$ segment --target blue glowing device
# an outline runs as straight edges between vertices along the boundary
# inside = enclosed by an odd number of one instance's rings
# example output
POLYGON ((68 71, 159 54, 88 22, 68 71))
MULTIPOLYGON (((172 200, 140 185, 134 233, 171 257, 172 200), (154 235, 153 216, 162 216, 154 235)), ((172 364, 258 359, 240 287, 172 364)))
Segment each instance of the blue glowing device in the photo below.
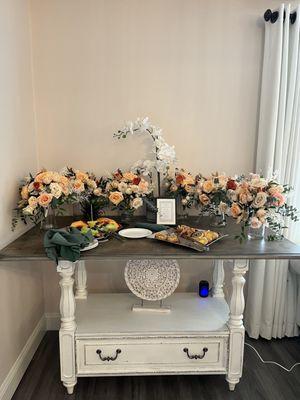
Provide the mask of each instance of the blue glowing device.
POLYGON ((208 297, 209 293, 209 285, 208 281, 203 280, 199 282, 199 296, 202 297, 208 297))

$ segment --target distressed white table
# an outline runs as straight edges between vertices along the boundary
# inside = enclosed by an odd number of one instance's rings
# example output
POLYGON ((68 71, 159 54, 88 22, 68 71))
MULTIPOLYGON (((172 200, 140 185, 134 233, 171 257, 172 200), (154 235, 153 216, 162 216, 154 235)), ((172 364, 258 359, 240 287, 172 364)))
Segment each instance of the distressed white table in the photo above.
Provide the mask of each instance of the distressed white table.
MULTIPOLYGON (((60 302, 61 324, 59 335, 60 345, 61 380, 71 395, 78 376, 139 375, 162 374, 225 374, 230 390, 234 390, 242 375, 244 346, 244 329, 243 322, 244 300, 243 289, 249 259, 300 259, 300 247, 287 240, 278 242, 256 241, 245 241, 241 246, 233 237, 240 228, 229 221, 228 225, 220 230, 231 235, 213 246, 209 252, 201 253, 147 239, 123 241, 111 240, 84 254, 82 259, 76 263, 61 260, 56 268, 60 276, 61 297, 60 302), (85 263, 89 261, 123 260, 124 268, 127 259, 162 259, 180 259, 198 260, 200 269, 202 259, 210 259, 213 263, 213 286, 212 295, 206 299, 200 299, 196 293, 176 293, 164 301, 173 308, 170 314, 151 314, 132 312, 131 307, 136 300, 132 294, 87 294, 87 279, 85 263), (232 260, 232 279, 230 302, 226 303, 223 290, 224 275, 223 260, 232 260)), ((34 228, 9 245, 0 252, 0 261, 47 260, 43 249, 41 232, 38 228, 34 228)), ((183 221, 188 225, 206 228, 206 222, 191 218, 183 221)), ((63 227, 68 222, 62 222, 63 227)))

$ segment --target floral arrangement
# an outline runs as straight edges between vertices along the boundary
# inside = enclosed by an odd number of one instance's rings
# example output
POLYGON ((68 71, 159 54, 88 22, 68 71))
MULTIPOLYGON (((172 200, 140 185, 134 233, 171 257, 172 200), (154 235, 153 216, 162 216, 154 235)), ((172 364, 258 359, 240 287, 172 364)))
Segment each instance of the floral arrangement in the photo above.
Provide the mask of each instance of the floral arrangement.
POLYGON ((269 240, 281 239, 283 236, 283 228, 286 228, 286 220, 290 219, 295 222, 298 221, 297 209, 287 203, 287 196, 291 189, 289 185, 281 185, 273 178, 267 179, 257 174, 251 174, 247 177, 242 176, 235 179, 228 180, 227 185, 227 196, 231 202, 230 210, 232 217, 236 219, 238 223, 242 223, 241 235, 236 237, 240 240, 244 240, 245 236, 244 230, 247 225, 257 230, 266 223, 275 233, 268 236, 269 240))
POLYGON ((154 160, 141 160, 134 164, 132 168, 137 174, 142 174, 145 176, 149 176, 152 182, 153 170, 157 171, 158 189, 158 193, 160 196, 160 174, 167 174, 168 170, 176 163, 176 155, 174 147, 168 144, 163 137, 161 128, 159 128, 151 124, 148 117, 142 119, 138 118, 133 122, 127 122, 125 126, 113 135, 118 139, 125 139, 129 134, 136 135, 146 134, 150 135, 153 144, 152 149, 153 154, 155 155, 154 160))
POLYGON ((134 173, 131 171, 122 172, 119 168, 107 181, 105 189, 105 192, 109 201, 114 209, 118 209, 124 212, 132 213, 143 205, 143 198, 151 194, 153 190, 151 186, 141 175, 134 173))
POLYGON ((195 176, 184 170, 175 170, 175 177, 168 176, 166 181, 167 193, 174 197, 179 197, 184 208, 199 207, 201 213, 208 212, 214 214, 228 214, 235 218, 237 223, 241 223, 241 234, 235 237, 241 241, 246 238, 245 227, 249 226, 252 228, 257 229, 266 224, 272 229, 274 233, 267 236, 269 240, 279 239, 283 237, 282 232, 288 218, 294 221, 298 221, 297 210, 287 203, 287 195, 291 189, 288 185, 280 185, 274 177, 268 180, 256 174, 250 174, 248 177, 242 176, 232 178, 223 174, 215 173, 206 178, 200 174, 195 176))
POLYGON ((79 203, 85 220, 90 221, 99 218, 103 212, 103 208, 108 204, 107 194, 106 196, 105 190, 107 179, 102 177, 98 178, 92 173, 79 171, 74 169, 70 167, 66 167, 63 171, 64 175, 69 179, 72 190, 74 201, 75 203, 79 203))
POLYGON ((73 190, 72 184, 69 178, 63 174, 52 171, 43 170, 34 176, 31 174, 22 181, 19 191, 20 195, 20 199, 15 210, 16 214, 12 221, 12 229, 15 229, 18 221, 20 219, 26 224, 28 220, 36 224, 43 220, 47 215, 50 208, 57 210, 58 213, 61 213, 63 204, 74 201, 73 190))

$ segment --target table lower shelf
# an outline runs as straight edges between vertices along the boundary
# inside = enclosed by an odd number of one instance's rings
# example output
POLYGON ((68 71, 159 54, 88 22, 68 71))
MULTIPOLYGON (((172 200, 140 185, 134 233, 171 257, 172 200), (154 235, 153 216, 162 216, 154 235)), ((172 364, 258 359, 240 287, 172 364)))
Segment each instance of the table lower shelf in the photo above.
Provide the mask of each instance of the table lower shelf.
POLYGON ((86 300, 80 300, 76 302, 76 320, 77 326, 75 334, 76 338, 115 337, 152 336, 187 335, 197 335, 207 332, 214 334, 228 334, 227 322, 229 313, 228 305, 224 299, 211 297, 205 298, 201 298, 195 293, 175 293, 163 302, 171 307, 171 312, 167 314, 136 312, 132 311, 132 306, 139 301, 134 295, 127 293, 117 293, 115 294, 90 294, 86 300))
POLYGON ((202 300, 195 293, 177 293, 166 300, 172 311, 168 314, 136 312, 132 311, 132 305, 137 301, 136 297, 130 294, 112 294, 90 295, 87 300, 82 300, 77 303, 76 319, 77 327, 75 335, 77 376, 135 375, 172 374, 203 374, 208 373, 225 374, 227 369, 228 340, 229 332, 226 326, 228 315, 228 306, 224 300, 210 297, 202 300))

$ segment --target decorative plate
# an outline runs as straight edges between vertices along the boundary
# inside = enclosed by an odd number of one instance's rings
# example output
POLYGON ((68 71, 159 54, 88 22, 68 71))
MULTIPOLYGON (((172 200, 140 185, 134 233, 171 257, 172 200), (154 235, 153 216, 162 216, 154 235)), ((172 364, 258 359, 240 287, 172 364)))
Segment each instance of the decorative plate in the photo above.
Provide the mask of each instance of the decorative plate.
POLYGON ((129 260, 126 265, 124 273, 126 283, 129 289, 138 297, 145 300, 154 301, 165 299, 173 293, 179 284, 180 276, 180 271, 179 266, 176 260, 156 260, 150 259, 148 260, 129 260))
POLYGON ((150 235, 152 235, 152 231, 148 229, 142 228, 130 228, 126 229, 123 229, 118 232, 120 236, 127 238, 134 239, 144 238, 150 235))
POLYGON ((90 250, 97 247, 99 244, 98 240, 96 239, 94 239, 93 242, 92 242, 87 246, 79 250, 81 251, 81 252, 90 250))

